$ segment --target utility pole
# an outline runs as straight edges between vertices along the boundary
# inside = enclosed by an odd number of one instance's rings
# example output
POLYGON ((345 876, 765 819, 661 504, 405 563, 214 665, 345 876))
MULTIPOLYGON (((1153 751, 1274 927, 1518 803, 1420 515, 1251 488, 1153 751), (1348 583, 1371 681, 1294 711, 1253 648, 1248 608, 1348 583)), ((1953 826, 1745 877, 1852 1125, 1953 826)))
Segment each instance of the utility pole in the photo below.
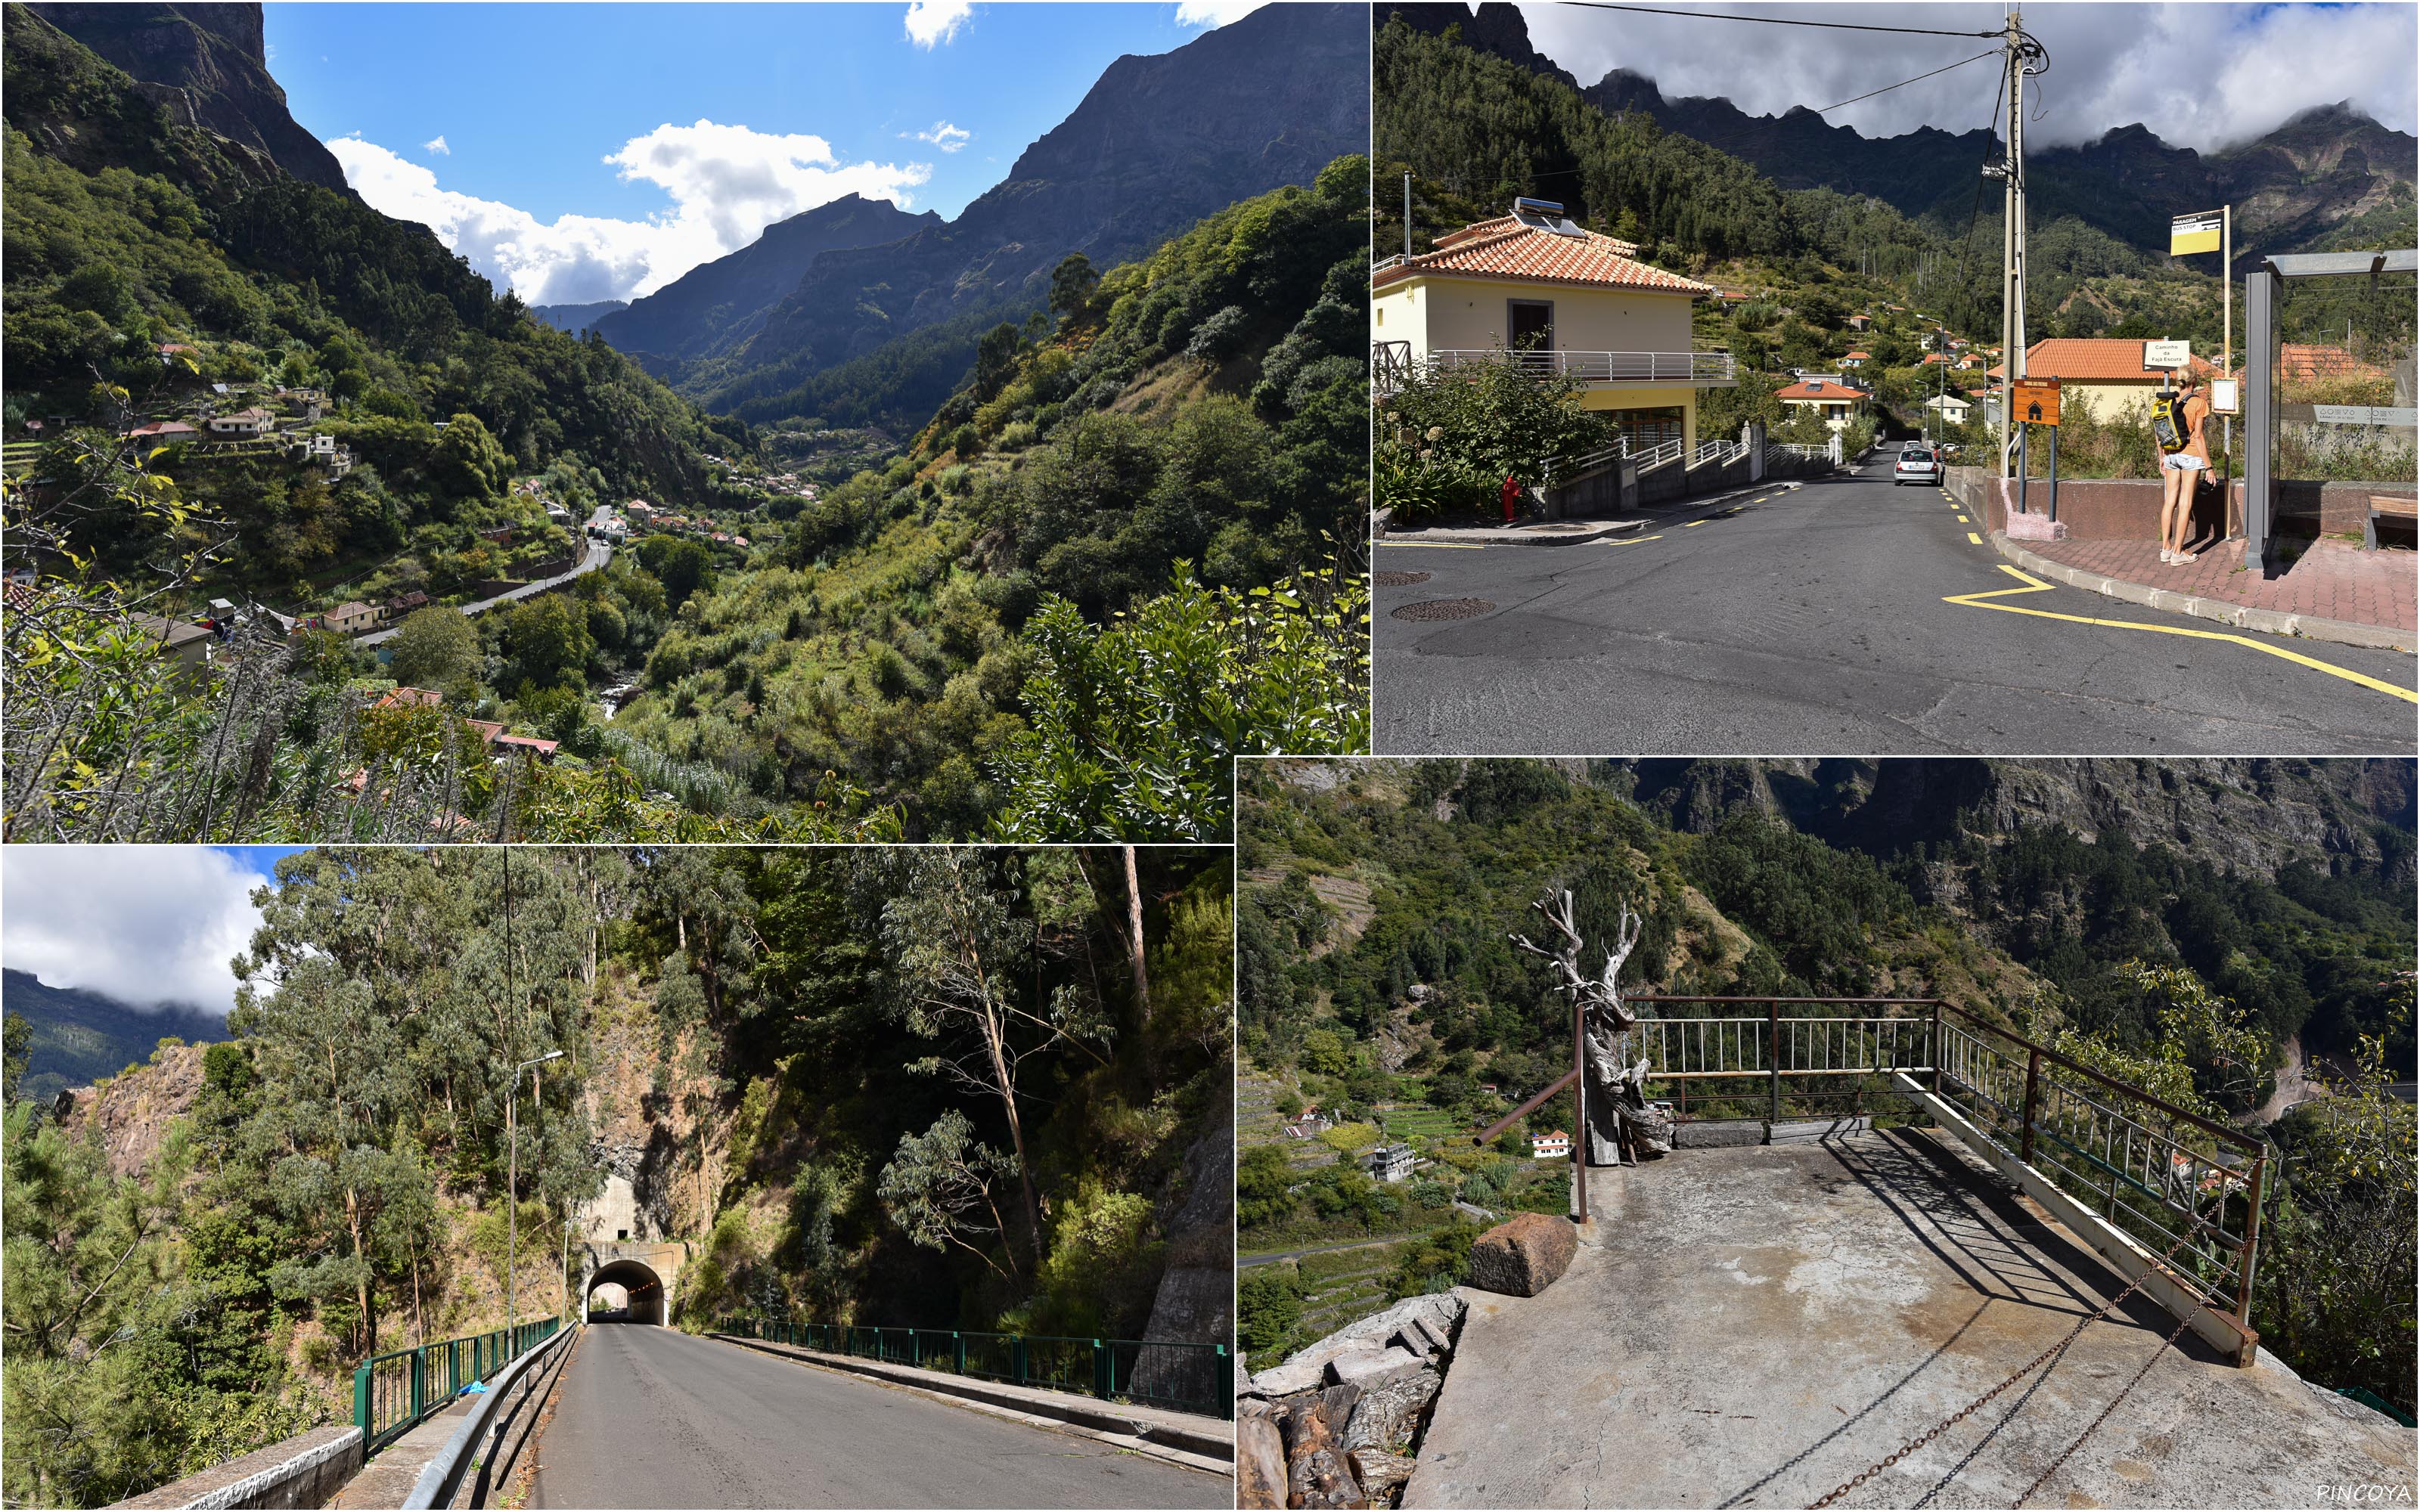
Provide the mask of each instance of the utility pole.
POLYGON ((2007 16, 2004 46, 2008 85, 2006 158, 1997 176, 2004 178, 2002 320, 2003 374, 1998 476, 2005 482, 2010 475, 2010 439, 2013 433, 2013 385, 2024 377, 2024 311, 2025 208, 2024 176, 2024 81, 2026 73, 2025 50, 2020 12, 2012 8, 2007 16))
POLYGON ((564 1051, 555 1050, 538 1057, 519 1063, 514 1068, 508 1094, 508 1259, 506 1274, 507 1291, 507 1354, 516 1353, 518 1341, 513 1332, 517 1319, 517 1297, 515 1269, 517 1255, 517 1158, 518 1154, 517 1127, 518 1085, 520 1072, 563 1057, 564 1051))
POLYGON ((1412 173, 1407 169, 1404 175, 1404 256, 1407 262, 1412 255, 1412 173))

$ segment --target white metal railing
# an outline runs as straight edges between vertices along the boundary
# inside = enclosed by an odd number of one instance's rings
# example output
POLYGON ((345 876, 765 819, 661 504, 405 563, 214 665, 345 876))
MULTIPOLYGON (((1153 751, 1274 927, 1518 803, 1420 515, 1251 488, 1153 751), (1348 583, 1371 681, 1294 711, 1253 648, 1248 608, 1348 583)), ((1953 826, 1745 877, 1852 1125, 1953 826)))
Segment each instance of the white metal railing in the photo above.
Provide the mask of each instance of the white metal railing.
POLYGON ((1563 375, 1593 382, 1727 383, 1737 380, 1736 360, 1728 351, 1648 352, 1549 350, 1509 350, 1497 347, 1482 349, 1435 349, 1428 353, 1427 362, 1431 372, 1446 372, 1467 366, 1511 363, 1526 373, 1563 375))
POLYGON ((1683 443, 1678 439, 1632 454, 1641 471, 1652 468, 1681 460, 1684 454, 1683 443))
POLYGON ((1720 461, 1728 444, 1718 439, 1700 442, 1689 455, 1689 466, 1695 468, 1712 461, 1720 461))

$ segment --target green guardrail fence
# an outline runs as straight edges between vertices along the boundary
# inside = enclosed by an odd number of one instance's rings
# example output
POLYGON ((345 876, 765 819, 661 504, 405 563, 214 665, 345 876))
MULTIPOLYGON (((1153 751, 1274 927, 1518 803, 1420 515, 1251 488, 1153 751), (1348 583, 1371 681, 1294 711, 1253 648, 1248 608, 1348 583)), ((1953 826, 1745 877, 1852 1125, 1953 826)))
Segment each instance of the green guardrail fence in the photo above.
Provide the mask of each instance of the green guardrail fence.
POLYGON ((551 1317, 503 1330, 427 1344, 371 1357, 360 1365, 354 1375, 353 1421, 363 1431, 365 1457, 374 1455, 454 1399, 465 1388, 490 1376, 509 1361, 558 1333, 563 1319, 551 1317))
POLYGON ((757 1317, 725 1318, 721 1331, 748 1338, 1027 1386, 1038 1386, 1225 1417, 1233 1415, 1232 1354, 1226 1345, 999 1334, 971 1331, 822 1324, 757 1317))

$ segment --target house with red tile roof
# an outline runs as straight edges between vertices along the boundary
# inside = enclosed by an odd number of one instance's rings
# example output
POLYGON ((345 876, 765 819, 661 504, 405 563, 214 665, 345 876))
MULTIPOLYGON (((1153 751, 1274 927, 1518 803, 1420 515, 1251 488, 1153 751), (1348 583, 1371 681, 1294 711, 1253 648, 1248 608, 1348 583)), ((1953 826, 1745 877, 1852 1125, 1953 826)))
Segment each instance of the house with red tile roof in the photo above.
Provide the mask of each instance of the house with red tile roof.
MULTIPOLYGON (((2148 421, 2149 400, 2170 378, 2166 370, 2143 366, 2143 340, 2127 338, 2048 338, 2031 345, 2025 352, 2025 376, 2030 378, 2059 378, 2062 409, 2082 406, 2099 421, 2110 421, 2139 406, 2148 421)), ((2220 375, 2217 365, 2196 355, 2190 359, 2191 369, 2205 379, 2220 375)), ((1995 380, 2005 379, 2004 364, 1989 368, 1987 376, 1995 380)))
POLYGON ((1837 361, 1837 366, 1845 369, 1861 368, 1870 358, 1870 354, 1861 350, 1852 350, 1837 361))
POLYGON ((1785 405, 1814 410, 1829 428, 1836 431, 1844 429, 1854 416, 1871 399, 1869 393, 1838 380, 1807 377, 1778 391, 1775 396, 1785 405))
POLYGON ((1442 235, 1429 253, 1389 258, 1372 271, 1373 341, 1407 352, 1410 364, 1435 374, 1510 360, 1533 372, 1567 374, 1582 382, 1581 407, 1611 418, 1636 446, 1697 441, 1698 390, 1737 382, 1730 354, 1695 350, 1691 316, 1696 301, 1721 297, 1716 287, 1641 262, 1637 245, 1576 226, 1551 202, 1524 199, 1510 213, 1442 235))

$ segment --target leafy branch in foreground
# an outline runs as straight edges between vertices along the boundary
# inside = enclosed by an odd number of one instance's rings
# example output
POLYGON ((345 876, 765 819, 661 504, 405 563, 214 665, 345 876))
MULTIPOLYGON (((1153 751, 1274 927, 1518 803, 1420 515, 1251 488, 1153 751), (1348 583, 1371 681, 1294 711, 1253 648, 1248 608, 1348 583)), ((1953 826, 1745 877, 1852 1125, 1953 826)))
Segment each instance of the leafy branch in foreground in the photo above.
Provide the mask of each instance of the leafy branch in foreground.
POLYGON ((1242 754, 1342 754, 1369 748, 1369 589, 1363 576, 1342 568, 1319 569, 1248 593, 1202 587, 1181 563, 1171 591, 1101 628, 1087 624, 1070 602, 1053 596, 1033 617, 1025 633, 1040 665, 1023 690, 1030 727, 1008 747, 995 769, 1008 794, 994 834, 1005 841, 1220 841, 1229 833, 1232 758, 1242 754))

